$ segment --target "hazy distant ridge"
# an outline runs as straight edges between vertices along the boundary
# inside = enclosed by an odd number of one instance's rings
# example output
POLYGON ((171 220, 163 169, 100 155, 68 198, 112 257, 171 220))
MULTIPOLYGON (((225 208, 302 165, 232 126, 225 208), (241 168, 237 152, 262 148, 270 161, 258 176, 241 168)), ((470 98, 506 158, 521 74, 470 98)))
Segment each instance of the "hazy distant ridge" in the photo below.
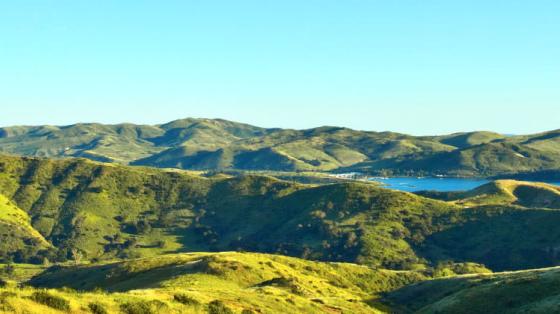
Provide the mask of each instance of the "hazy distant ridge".
POLYGON ((560 169, 560 130, 531 135, 507 136, 491 132, 482 132, 459 133, 441 136, 414 136, 390 132, 367 132, 338 127, 321 127, 307 130, 269 129, 218 119, 182 119, 159 125, 145 125, 123 124, 114 125, 92 124, 78 124, 67 126, 20 126, 0 128, 0 152, 28 156, 53 157, 82 157, 99 161, 148 166, 206 170, 239 169, 243 170, 312 171, 360 171, 388 175, 434 175, 487 176, 560 169))

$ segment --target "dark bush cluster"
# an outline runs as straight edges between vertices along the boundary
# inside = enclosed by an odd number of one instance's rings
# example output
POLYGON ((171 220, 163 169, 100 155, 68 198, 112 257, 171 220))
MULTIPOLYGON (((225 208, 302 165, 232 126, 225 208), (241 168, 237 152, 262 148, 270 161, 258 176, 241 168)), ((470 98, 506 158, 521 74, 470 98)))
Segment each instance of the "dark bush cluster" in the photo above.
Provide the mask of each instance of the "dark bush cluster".
POLYGON ((121 304, 120 308, 123 313, 126 314, 151 314, 155 313, 152 308, 151 304, 148 302, 130 302, 122 304, 121 304))
POLYGON ((221 301, 219 300, 214 300, 208 304, 208 313, 211 314, 233 314, 234 312, 221 301))
POLYGON ((32 293, 31 297, 33 301, 61 311, 70 311, 70 306, 69 302, 65 299, 61 297, 53 295, 45 291, 40 291, 32 293))
POLYGON ((201 304, 197 300, 187 295, 183 294, 176 294, 175 293, 174 298, 175 301, 185 305, 191 306, 195 306, 201 304))
POLYGON ((90 303, 88 306, 89 310, 94 314, 108 314, 108 312, 102 304, 98 303, 90 303))

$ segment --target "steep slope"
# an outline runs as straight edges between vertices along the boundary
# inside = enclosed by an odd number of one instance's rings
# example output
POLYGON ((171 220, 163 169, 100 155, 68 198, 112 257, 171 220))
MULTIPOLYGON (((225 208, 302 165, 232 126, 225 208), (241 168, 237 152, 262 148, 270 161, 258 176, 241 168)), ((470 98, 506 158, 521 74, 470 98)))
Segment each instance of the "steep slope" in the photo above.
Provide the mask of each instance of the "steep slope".
POLYGON ((53 247, 43 238, 44 237, 31 226, 30 219, 26 212, 17 207, 4 196, 0 194, 0 242, 2 243, 0 253, 0 258, 4 259, 11 257, 17 261, 22 261, 25 254, 35 256, 35 261, 42 262, 41 256, 47 253, 53 247))
POLYGON ((386 301, 391 304, 394 312, 399 313, 555 313, 559 311, 560 296, 560 268, 555 268, 516 272, 463 276, 432 280, 408 286, 388 294, 386 301))

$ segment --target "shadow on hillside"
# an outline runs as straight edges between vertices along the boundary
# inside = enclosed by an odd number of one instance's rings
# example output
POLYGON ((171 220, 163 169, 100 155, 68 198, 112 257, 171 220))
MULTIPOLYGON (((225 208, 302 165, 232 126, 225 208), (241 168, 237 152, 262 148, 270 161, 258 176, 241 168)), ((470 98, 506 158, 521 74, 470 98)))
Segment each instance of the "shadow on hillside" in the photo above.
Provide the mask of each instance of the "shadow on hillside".
MULTIPOLYGON (((142 270, 135 270, 134 265, 121 262, 103 265, 82 267, 78 266, 72 267, 65 267, 55 266, 51 267, 42 273, 32 278, 28 283, 32 286, 40 288, 61 288, 66 287, 82 291, 89 291, 100 289, 110 292, 123 292, 136 289, 159 288, 161 283, 172 279, 182 275, 198 273, 207 273, 212 272, 208 264, 210 260, 206 257, 189 261, 181 260, 159 266, 155 265, 142 270)), ((142 259, 135 262, 142 264, 142 259)))
POLYGON ((517 270, 555 266, 560 262, 560 215, 560 211, 552 210, 507 210, 482 219, 478 217, 467 223, 451 227, 445 230, 428 236, 423 244, 416 249, 424 257, 431 261, 451 260, 457 262, 474 262, 483 264, 495 271, 517 270))

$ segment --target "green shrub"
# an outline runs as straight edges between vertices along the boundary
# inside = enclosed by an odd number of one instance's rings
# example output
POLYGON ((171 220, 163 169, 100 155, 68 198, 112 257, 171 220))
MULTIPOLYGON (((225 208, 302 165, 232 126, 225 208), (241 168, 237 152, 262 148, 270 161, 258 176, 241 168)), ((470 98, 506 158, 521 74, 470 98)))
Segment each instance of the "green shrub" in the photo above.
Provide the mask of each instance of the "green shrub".
POLYGON ((7 313, 11 312, 15 312, 15 310, 7 300, 7 298, 12 297, 16 297, 17 295, 16 293, 9 291, 2 291, 4 292, 0 293, 0 311, 7 312, 7 313))
POLYGON ((32 293, 31 299, 36 302, 61 311, 70 311, 70 306, 69 302, 65 299, 51 294, 45 291, 40 291, 32 293))
POLYGON ((154 313, 151 306, 148 302, 128 302, 130 303, 125 303, 120 306, 122 312, 126 314, 150 314, 154 313))
POLYGON ((185 305, 192 306, 201 304, 197 301, 197 300, 187 295, 183 294, 176 294, 175 293, 174 298, 175 301, 185 305))
POLYGON ((132 302, 121 304, 120 308, 123 313, 128 314, 142 314, 163 313, 167 313, 163 310, 167 307, 165 303, 158 300, 154 300, 150 301, 146 301, 132 302))
POLYGON ((18 295, 14 292, 10 291, 2 291, 0 294, 0 299, 4 299, 10 297, 15 297, 18 295))
POLYGON ((10 304, 8 302, 6 299, 0 299, 0 311, 7 312, 5 313, 15 312, 15 311, 14 307, 10 304))
POLYGON ((225 305, 222 301, 218 300, 214 300, 208 304, 208 313, 211 314, 233 314, 233 311, 225 305))
POLYGON ((88 307, 93 314, 106 314, 108 313, 104 306, 98 303, 90 303, 88 306, 88 307))
POLYGON ((108 313, 104 306, 102 304, 96 303, 90 303, 88 306, 89 310, 94 314, 106 314, 108 313))

